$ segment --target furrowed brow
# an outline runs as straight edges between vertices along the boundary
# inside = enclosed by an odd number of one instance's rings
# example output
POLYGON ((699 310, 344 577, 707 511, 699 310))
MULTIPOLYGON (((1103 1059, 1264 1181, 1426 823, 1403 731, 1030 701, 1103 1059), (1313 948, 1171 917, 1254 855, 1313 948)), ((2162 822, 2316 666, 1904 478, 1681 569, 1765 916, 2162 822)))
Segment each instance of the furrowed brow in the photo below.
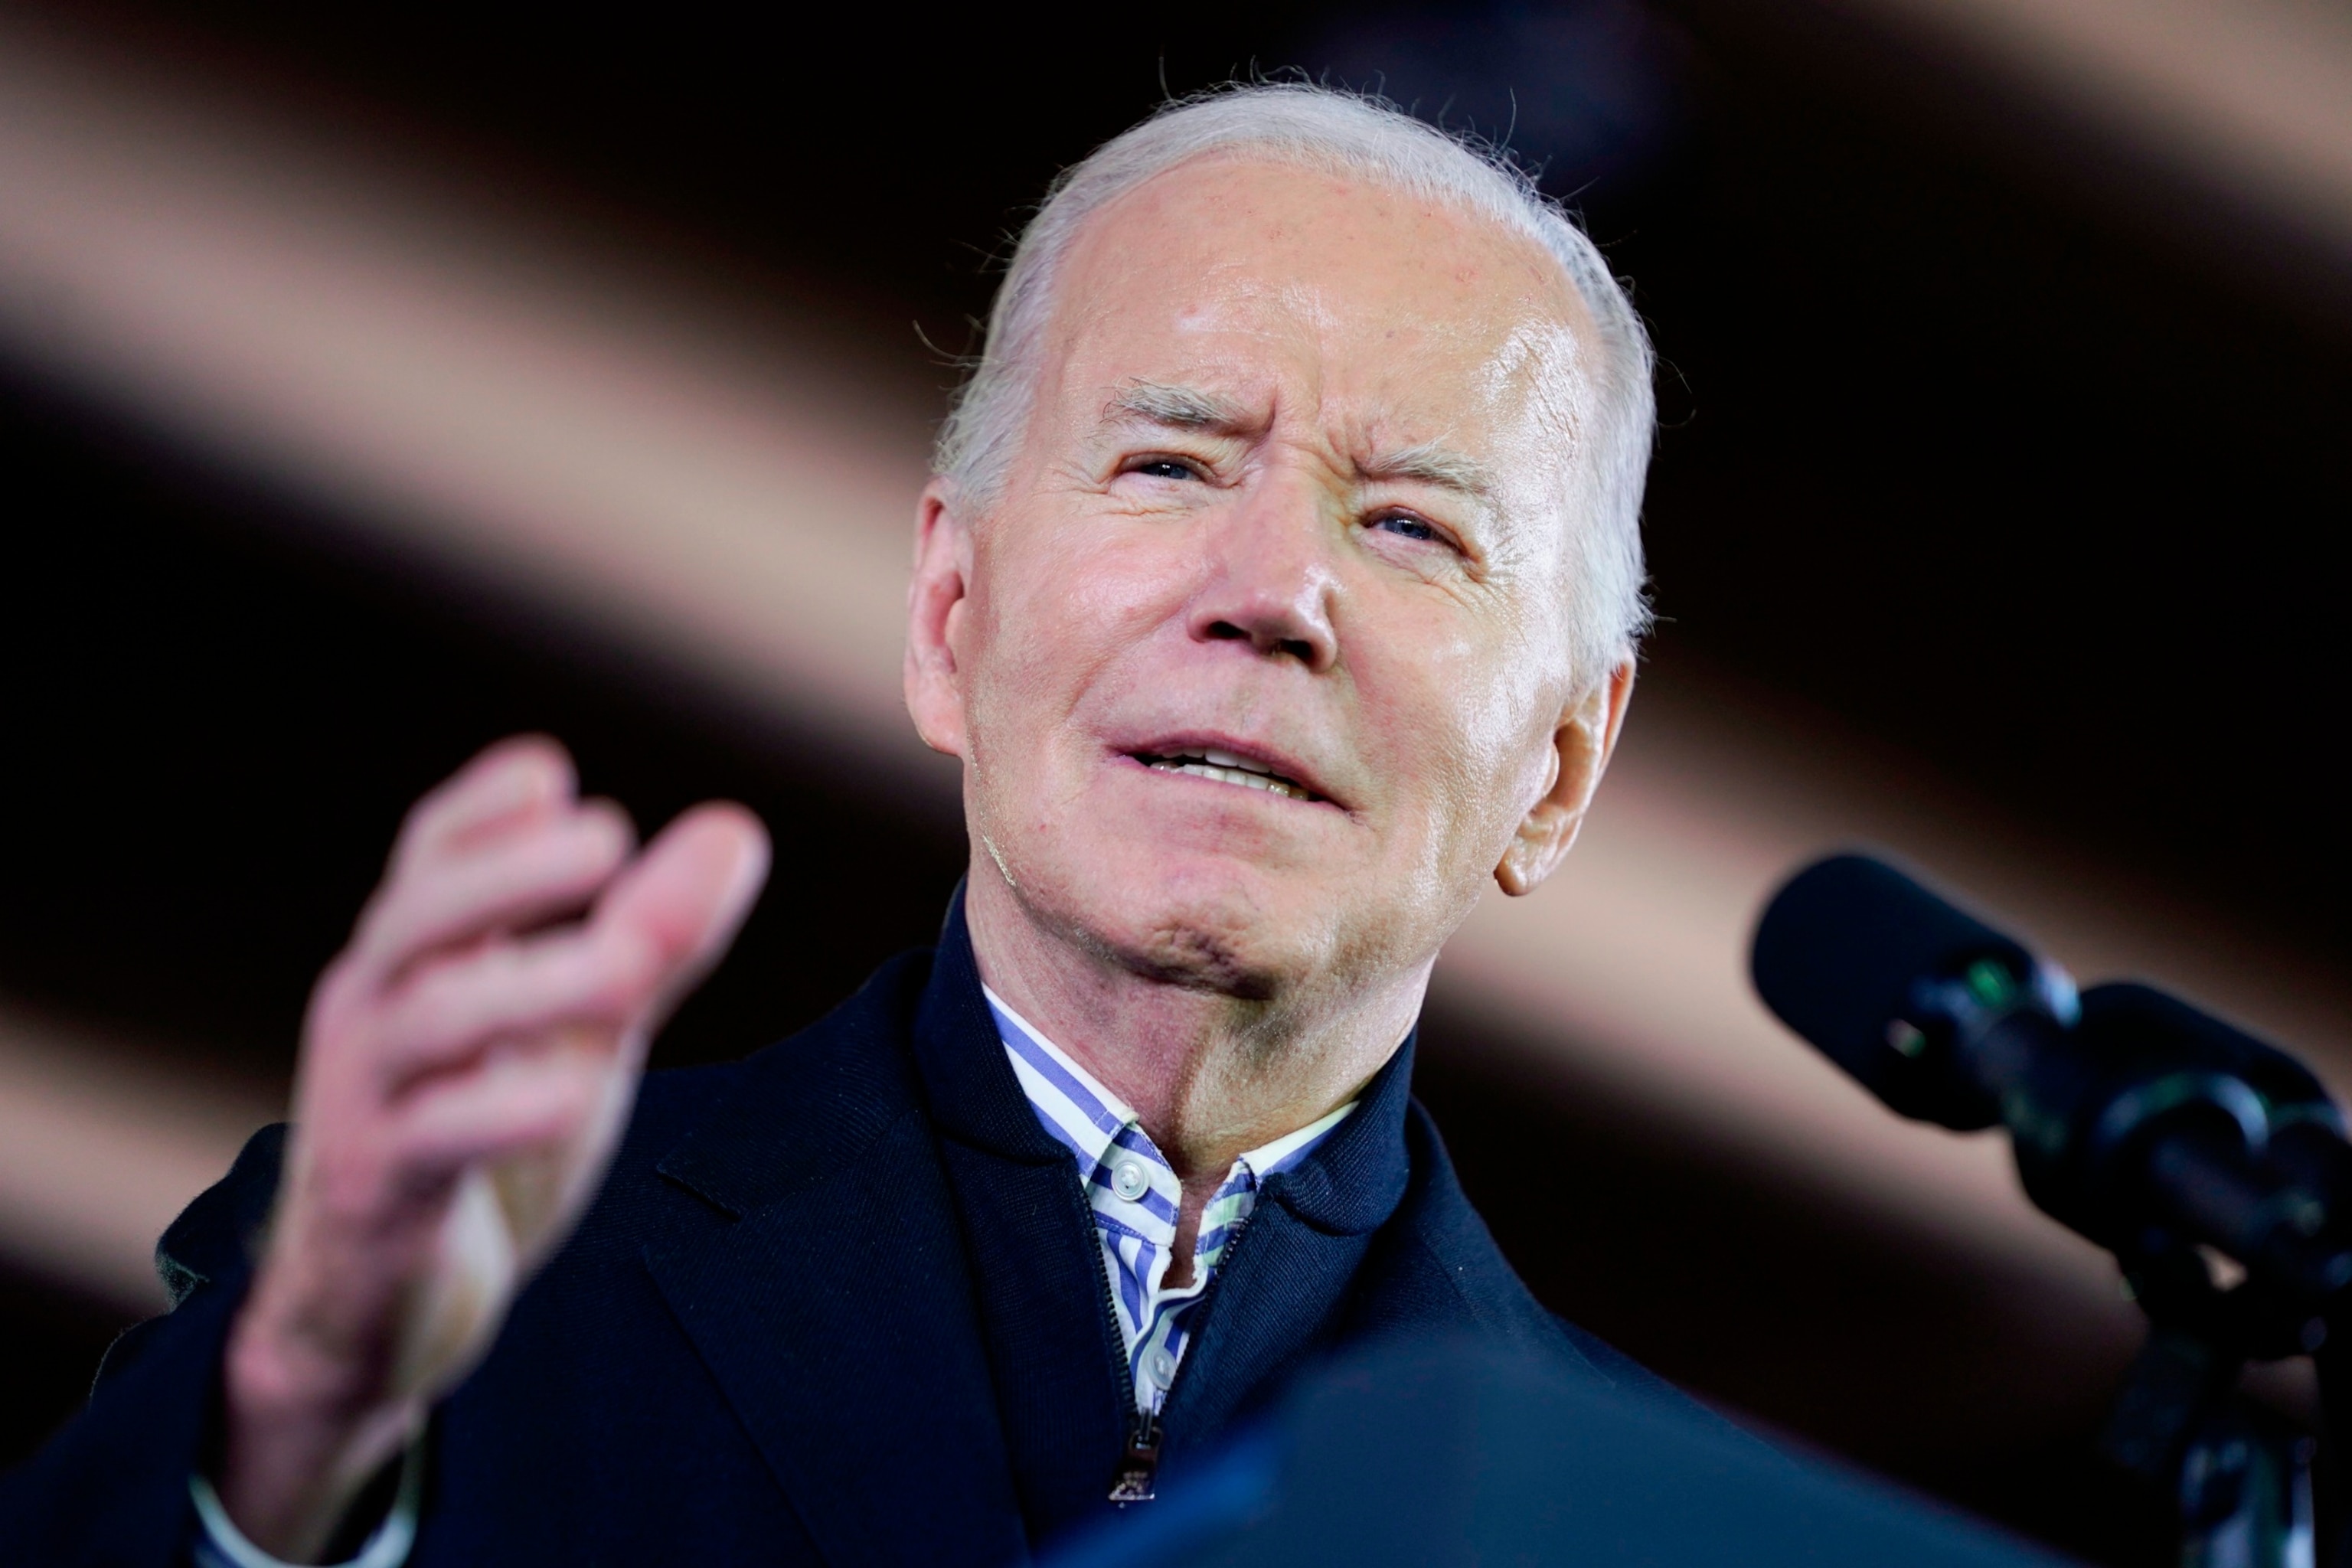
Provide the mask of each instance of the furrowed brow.
POLYGON ((1479 502, 1490 500, 1495 489, 1493 474, 1486 465, 1468 456, 1434 444, 1426 443, 1370 459, 1359 465, 1360 477, 1371 480, 1398 480, 1420 482, 1448 489, 1479 502))
POLYGON ((1231 398, 1192 388, 1137 381, 1124 387, 1105 407, 1105 424, 1111 425, 1139 422, 1168 428, 1232 433, 1247 429, 1255 423, 1244 405, 1231 398))

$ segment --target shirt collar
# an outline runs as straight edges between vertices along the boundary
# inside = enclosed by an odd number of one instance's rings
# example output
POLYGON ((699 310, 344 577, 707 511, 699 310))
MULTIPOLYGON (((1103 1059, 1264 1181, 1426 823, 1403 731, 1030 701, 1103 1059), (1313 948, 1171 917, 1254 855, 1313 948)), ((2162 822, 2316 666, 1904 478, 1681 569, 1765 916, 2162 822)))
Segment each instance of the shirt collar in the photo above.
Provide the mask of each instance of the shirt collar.
MULTIPOLYGON (((965 923, 961 886, 951 898, 929 975, 914 1007, 911 1045, 926 1110, 944 1137, 999 1159, 1021 1164, 1057 1166, 1073 1158, 1070 1148, 1046 1132, 1016 1078, 982 989, 965 923)), ((1415 1041, 1410 1037, 1358 1096, 1356 1110, 1287 1167, 1273 1189, 1275 1201, 1322 1234, 1367 1234, 1386 1222, 1403 1199, 1419 1160, 1427 1158, 1443 1167, 1443 1149, 1410 1095, 1415 1041)))
MULTIPOLYGON (((1142 1129, 1138 1112, 982 984, 982 989, 1009 1058, 1043 1128, 1072 1152, 1085 1178, 1113 1165, 1117 1152, 1124 1149, 1147 1161, 1155 1187, 1163 1171, 1171 1197, 1175 1183, 1170 1164, 1142 1129)), ((1313 1122, 1242 1154, 1226 1175, 1227 1184, 1243 1173, 1258 1184, 1299 1162, 1358 1107, 1352 1100, 1313 1122)))

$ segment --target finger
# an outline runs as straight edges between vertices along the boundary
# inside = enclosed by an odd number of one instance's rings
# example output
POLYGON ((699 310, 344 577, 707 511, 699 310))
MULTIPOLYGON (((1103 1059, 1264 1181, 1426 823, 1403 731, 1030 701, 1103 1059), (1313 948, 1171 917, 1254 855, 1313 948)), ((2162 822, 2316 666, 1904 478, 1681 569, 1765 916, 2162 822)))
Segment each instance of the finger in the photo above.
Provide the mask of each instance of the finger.
POLYGON ((561 744, 545 735, 523 735, 505 739, 486 749, 413 806, 404 821, 393 856, 395 868, 430 859, 508 826, 545 816, 569 802, 576 792, 576 775, 570 755, 561 744))
POLYGON ((436 950, 496 931, 529 928, 585 906, 625 862, 634 845, 634 828, 617 805, 602 800, 581 803, 530 831, 465 856, 396 875, 363 915, 353 946, 358 960, 380 974, 394 974, 436 950))
POLYGON ((393 1139, 395 1161, 410 1181, 422 1185, 436 1183, 472 1163, 555 1146, 575 1139, 609 1098, 608 1079, 616 1069, 614 1053, 608 1048, 556 1042, 535 1049, 499 1051, 465 1074, 433 1081, 404 1106, 393 1139))
POLYGON ((661 978, 653 950, 633 931, 614 927, 575 927, 521 941, 505 941, 452 953, 407 973, 384 1005, 373 1065, 385 1089, 395 1094, 422 1075, 450 1069, 499 1042, 532 1037, 561 1025, 599 1026, 615 1036, 653 1000, 661 978))
POLYGON ((733 803, 706 803, 676 819, 600 897, 591 925, 627 933, 646 945, 658 979, 642 1026, 647 1028, 708 972, 730 945, 765 881, 772 854, 769 837, 757 815, 733 803))

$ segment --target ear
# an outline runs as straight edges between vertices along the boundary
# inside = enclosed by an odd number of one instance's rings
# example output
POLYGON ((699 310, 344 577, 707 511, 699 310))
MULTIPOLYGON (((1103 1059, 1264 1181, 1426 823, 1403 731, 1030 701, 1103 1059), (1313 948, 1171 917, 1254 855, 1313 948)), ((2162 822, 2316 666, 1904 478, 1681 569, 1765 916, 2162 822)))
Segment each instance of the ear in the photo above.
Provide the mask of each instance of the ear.
POLYGON ((1550 780, 1547 788, 1525 816, 1494 874, 1504 893, 1516 897, 1529 893, 1557 868, 1573 844, 1616 743, 1633 683, 1636 666, 1630 655, 1603 679, 1593 683, 1561 716, 1554 734, 1550 780))
POLYGON ((921 739, 936 751, 961 758, 965 751, 964 698, 959 656, 966 617, 971 556, 970 531, 946 481, 934 477, 920 495, 916 522, 914 570, 908 595, 908 632, 903 675, 905 700, 921 739))

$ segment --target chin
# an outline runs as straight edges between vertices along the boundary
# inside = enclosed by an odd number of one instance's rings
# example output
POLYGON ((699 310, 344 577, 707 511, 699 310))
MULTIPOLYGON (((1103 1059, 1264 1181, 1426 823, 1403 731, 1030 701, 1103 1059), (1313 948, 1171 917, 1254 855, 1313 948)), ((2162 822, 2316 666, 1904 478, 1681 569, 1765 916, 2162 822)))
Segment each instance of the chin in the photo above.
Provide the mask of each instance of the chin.
POLYGON ((1213 861, 1141 867, 1096 889, 1096 908, 1072 913, 1100 951, 1126 969, 1166 983, 1254 1001, 1272 999, 1312 973, 1329 934, 1297 910, 1328 906, 1326 900, 1302 896, 1307 890, 1269 888, 1267 874, 1254 868, 1213 861))

